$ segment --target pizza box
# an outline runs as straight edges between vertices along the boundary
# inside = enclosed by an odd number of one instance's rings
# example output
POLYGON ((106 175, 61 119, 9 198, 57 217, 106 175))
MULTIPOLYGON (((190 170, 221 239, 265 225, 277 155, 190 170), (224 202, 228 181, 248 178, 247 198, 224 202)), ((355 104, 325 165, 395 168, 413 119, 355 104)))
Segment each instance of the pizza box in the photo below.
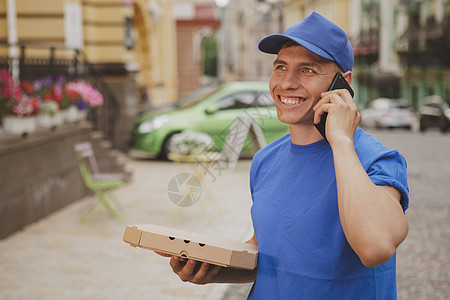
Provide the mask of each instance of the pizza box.
POLYGON ((163 253, 209 263, 225 267, 230 267, 235 268, 252 270, 257 266, 258 252, 258 247, 255 245, 226 240, 191 232, 150 224, 144 224, 140 225, 127 225, 122 239, 134 247, 138 247, 163 253))

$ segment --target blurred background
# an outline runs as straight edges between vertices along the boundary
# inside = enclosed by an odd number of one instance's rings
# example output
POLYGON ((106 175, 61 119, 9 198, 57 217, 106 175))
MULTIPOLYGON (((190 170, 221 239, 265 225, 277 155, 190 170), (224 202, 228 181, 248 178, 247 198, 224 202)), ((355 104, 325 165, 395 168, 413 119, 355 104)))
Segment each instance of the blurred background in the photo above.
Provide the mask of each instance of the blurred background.
MULTIPOLYGON (((231 125, 239 115, 250 114, 256 118, 267 143, 286 133, 288 128, 277 121, 267 88, 274 57, 258 51, 257 44, 266 34, 279 33, 316 10, 348 32, 355 56, 352 87, 363 118, 361 125, 395 148, 403 148, 412 162, 426 161, 425 171, 412 168, 412 180, 427 180, 427 187, 438 192, 439 205, 434 206, 440 230, 435 242, 448 237, 448 184, 448 137, 437 132, 447 132, 450 125, 450 1, 446 0, 214 0, 0 0, 0 240, 0 263, 11 270, 16 269, 29 253, 16 257, 13 264, 8 258, 16 244, 23 248, 26 243, 17 236, 27 225, 38 224, 33 233, 48 234, 69 216, 78 215, 68 223, 85 232, 78 219, 84 204, 92 202, 95 191, 87 185, 74 151, 74 145, 89 141, 95 154, 94 168, 116 175, 126 187, 118 192, 136 210, 120 211, 126 222, 152 222, 197 230, 205 229, 211 223, 193 223, 190 214, 176 221, 143 217, 143 213, 157 215, 153 208, 157 207, 169 215, 171 207, 147 203, 149 192, 160 198, 166 197, 166 181, 182 170, 167 160, 176 135, 188 130, 204 134, 193 137, 202 150, 222 152, 231 125), (419 145, 440 145, 437 150, 419 149, 419 145), (431 165, 439 167, 439 176, 435 175, 431 165), (35 222, 55 218, 47 225, 35 222), (139 203, 149 211, 137 208, 139 203), (432 160, 423 160, 428 153, 432 160)), ((433 295, 435 300, 449 290, 449 251, 441 250, 436 261, 443 269, 431 290, 444 287, 444 291, 433 295)), ((250 161, 243 160, 236 166, 243 179, 238 185, 230 176, 222 189, 214 185, 215 190, 225 195, 230 184, 240 186, 245 208, 249 205, 246 177, 250 161)), ((121 233, 122 227, 103 216, 89 224, 100 234, 110 225, 115 229, 104 242, 106 246, 121 233)), ((8 299, 62 297, 77 299, 71 294, 29 291, 17 295, 10 289, 8 299)), ((235 226, 242 230, 240 237, 244 238, 251 228, 247 213, 235 226)), ((222 291, 203 290, 206 296, 196 290, 191 299, 212 299, 212 294, 222 295, 222 291)), ((82 298, 109 299, 114 296, 86 292, 82 298)), ((241 151, 249 158, 254 152, 249 141, 241 151)), ((224 210, 232 214, 239 205, 238 201, 224 210)), ((411 298, 414 288, 402 299, 431 299, 424 297, 411 298)), ((213 181, 222 174, 209 165, 207 171, 216 170, 213 181)), ((423 238, 430 233, 422 231, 417 235, 423 238)), ((13 282, 23 275, 4 279, 13 282)), ((418 238, 410 247, 417 250, 418 238)), ((227 299, 233 299, 234 291, 230 291, 227 299)), ((416 195, 429 195, 424 189, 416 195)), ((430 222, 417 216, 417 222, 430 222)), ((229 231, 212 226, 216 231, 229 231)), ((175 294, 166 299, 178 299, 175 294)), ((401 282, 407 283, 409 274, 401 282)), ((412 262, 419 256, 410 256, 412 262)))

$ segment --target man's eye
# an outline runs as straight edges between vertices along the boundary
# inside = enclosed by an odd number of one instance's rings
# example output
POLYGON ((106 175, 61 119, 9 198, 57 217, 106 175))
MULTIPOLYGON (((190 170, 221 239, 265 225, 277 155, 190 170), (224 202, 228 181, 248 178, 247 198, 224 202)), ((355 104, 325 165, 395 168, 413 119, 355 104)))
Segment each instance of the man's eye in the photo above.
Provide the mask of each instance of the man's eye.
POLYGON ((286 67, 282 65, 278 65, 274 67, 276 68, 274 69, 279 70, 286 70, 286 67))
POLYGON ((315 72, 313 69, 309 68, 304 68, 303 71, 303 73, 314 74, 315 72))

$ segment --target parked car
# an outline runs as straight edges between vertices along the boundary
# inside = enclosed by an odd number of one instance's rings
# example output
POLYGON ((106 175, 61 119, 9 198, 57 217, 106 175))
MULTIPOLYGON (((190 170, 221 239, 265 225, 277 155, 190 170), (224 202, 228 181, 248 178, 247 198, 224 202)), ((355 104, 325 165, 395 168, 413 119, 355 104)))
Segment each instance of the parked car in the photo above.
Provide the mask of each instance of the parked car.
POLYGON ((441 97, 437 95, 433 95, 425 98, 422 105, 420 109, 420 131, 425 131, 429 128, 440 128, 441 132, 445 132, 449 129, 450 123, 450 99, 444 101, 441 97))
MULTIPOLYGON (((215 149, 221 152, 230 127, 236 118, 242 114, 253 116, 260 126, 267 144, 289 132, 288 126, 278 120, 275 106, 268 89, 268 84, 264 82, 233 82, 221 85, 205 87, 179 100, 172 106, 154 111, 150 111, 139 118, 132 129, 131 155, 141 157, 155 157, 166 158, 169 151, 170 139, 174 134, 189 130, 208 134, 213 139, 215 149)), ((250 146, 243 149, 244 153, 252 150, 250 146)))
POLYGON ((368 108, 361 110, 361 118, 362 116, 361 126, 381 128, 404 128, 411 129, 417 121, 417 116, 413 108, 409 106, 408 101, 404 99, 399 99, 377 98, 369 103, 368 108))

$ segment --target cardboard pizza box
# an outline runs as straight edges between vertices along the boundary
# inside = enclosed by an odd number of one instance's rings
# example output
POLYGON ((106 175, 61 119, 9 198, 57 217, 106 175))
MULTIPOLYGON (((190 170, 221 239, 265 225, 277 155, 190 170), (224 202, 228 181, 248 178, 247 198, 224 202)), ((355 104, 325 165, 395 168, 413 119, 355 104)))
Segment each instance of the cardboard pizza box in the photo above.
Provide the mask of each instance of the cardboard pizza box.
POLYGON ((258 253, 258 249, 256 245, 225 240, 199 234, 176 229, 149 224, 127 226, 124 233, 123 240, 133 246, 160 252, 167 254, 196 260, 226 267, 229 267, 252 270, 257 266, 258 253))

